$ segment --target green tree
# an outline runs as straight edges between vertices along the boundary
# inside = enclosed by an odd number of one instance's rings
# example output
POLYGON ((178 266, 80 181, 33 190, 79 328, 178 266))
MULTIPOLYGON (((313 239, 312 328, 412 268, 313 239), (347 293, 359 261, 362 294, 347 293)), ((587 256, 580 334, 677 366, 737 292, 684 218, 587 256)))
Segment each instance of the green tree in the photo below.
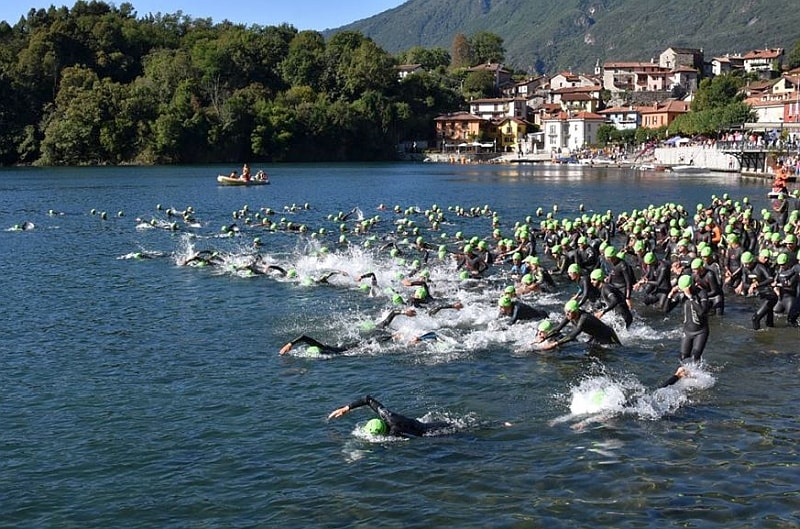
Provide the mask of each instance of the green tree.
POLYGON ((740 92, 743 85, 743 80, 739 77, 728 74, 702 80, 691 105, 692 110, 697 112, 710 109, 722 107, 734 102, 744 100, 744 95, 740 92))
POLYGON ((797 40, 791 50, 786 56, 786 66, 790 69, 800 67, 800 40, 797 40))
POLYGON ((324 66, 325 42, 323 36, 315 31, 302 31, 295 36, 289 44, 288 53, 280 65, 281 74, 284 81, 288 86, 307 86, 317 89, 321 88, 320 82, 322 70, 324 66))
POLYGON ((505 50, 503 44, 503 39, 499 36, 489 32, 483 31, 475 34, 469 39, 471 52, 471 57, 473 64, 484 63, 502 63, 505 59, 505 50))
POLYGON ((466 99, 491 97, 495 95, 495 77, 491 72, 484 70, 469 72, 464 79, 462 93, 466 99))

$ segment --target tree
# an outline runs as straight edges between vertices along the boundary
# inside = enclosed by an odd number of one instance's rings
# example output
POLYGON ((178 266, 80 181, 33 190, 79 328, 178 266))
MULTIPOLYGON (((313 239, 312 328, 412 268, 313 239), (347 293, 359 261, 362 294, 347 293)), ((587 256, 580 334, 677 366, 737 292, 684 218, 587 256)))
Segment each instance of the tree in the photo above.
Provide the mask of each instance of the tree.
POLYGON ((800 40, 797 40, 794 45, 790 52, 786 55, 786 65, 790 70, 795 68, 800 67, 800 40))
POLYGON ((491 72, 484 70, 471 72, 465 77, 462 91, 466 99, 474 98, 481 98, 495 96, 495 77, 491 72))
POLYGON ((503 39, 497 35, 486 31, 475 33, 470 39, 471 58, 473 64, 486 63, 503 63, 505 51, 503 45, 503 39))
POLYGON ((743 85, 743 80, 739 77, 728 74, 702 80, 692 103, 692 111, 700 112, 700 111, 722 107, 734 102, 744 100, 744 95, 740 92, 743 85))
POLYGON ((470 42, 464 34, 459 33, 455 35, 451 45, 451 66, 454 68, 466 68, 472 66, 472 52, 470 42))

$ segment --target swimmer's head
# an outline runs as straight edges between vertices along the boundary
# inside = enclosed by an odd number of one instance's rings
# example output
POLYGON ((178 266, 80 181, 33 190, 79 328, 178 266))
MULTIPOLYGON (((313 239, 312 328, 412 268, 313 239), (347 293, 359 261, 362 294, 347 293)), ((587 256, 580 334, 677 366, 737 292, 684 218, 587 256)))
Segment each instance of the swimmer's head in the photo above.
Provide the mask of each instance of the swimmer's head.
POLYGON ((590 275, 590 279, 593 281, 603 281, 604 279, 604 274, 603 270, 598 268, 593 270, 590 275))
POLYGON ((537 330, 542 333, 547 333, 551 331, 553 327, 553 325, 551 321, 547 319, 540 321, 537 330))
POLYGON ((322 353, 322 349, 318 346, 316 346, 312 345, 312 346, 307 347, 306 351, 310 354, 320 354, 322 353))
POLYGON ((689 275, 682 275, 678 280, 678 287, 682 290, 691 287, 692 283, 692 277, 689 275))
POLYGON ((564 311, 567 315, 575 313, 579 311, 579 305, 577 301, 575 300, 569 300, 564 306, 564 311))
POLYGON ((373 418, 366 423, 363 428, 365 432, 371 435, 385 435, 388 431, 388 427, 386 423, 381 419, 377 418, 373 418))
POLYGON ((498 306, 502 309, 507 309, 511 307, 512 305, 512 299, 509 295, 504 295, 499 298, 498 302, 498 306))
POLYGON ((568 274, 574 275, 578 275, 578 277, 581 273, 581 267, 577 263, 573 263, 569 265, 568 270, 568 274))

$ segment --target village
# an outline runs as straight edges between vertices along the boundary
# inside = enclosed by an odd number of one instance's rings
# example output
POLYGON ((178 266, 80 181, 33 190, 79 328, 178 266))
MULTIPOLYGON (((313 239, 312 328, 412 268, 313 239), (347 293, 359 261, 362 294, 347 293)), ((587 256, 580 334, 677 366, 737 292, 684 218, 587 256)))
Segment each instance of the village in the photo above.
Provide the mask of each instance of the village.
MULTIPOLYGON (((723 171, 743 171, 757 173, 766 170, 764 157, 741 156, 740 151, 762 151, 776 147, 779 140, 793 145, 800 130, 798 119, 800 112, 800 71, 783 71, 784 48, 753 50, 742 55, 726 55, 706 61, 702 49, 670 47, 648 62, 597 62, 592 75, 561 72, 552 76, 538 76, 514 83, 510 72, 502 64, 492 63, 475 66, 469 71, 489 71, 494 78, 495 86, 502 97, 471 100, 463 111, 438 116, 435 120, 437 145, 428 145, 426 161, 469 163, 490 161, 512 163, 541 161, 587 163, 687 165, 723 171), (612 126, 617 130, 662 129, 669 126, 677 117, 690 112, 692 100, 701 79, 725 74, 739 70, 754 79, 745 86, 745 102, 752 108, 755 119, 752 123, 731 124, 731 130, 721 132, 718 138, 671 138, 671 143, 659 145, 622 145, 603 150, 591 148, 598 144, 598 132, 603 125, 612 126)), ((401 76, 411 74, 419 65, 401 66, 401 76)))

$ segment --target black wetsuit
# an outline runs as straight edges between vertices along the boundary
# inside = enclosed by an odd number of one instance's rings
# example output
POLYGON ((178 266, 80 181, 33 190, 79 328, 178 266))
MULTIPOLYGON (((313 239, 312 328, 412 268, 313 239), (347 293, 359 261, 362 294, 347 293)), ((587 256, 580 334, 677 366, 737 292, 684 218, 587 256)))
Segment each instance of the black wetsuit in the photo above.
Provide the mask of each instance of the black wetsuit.
POLYGON ((709 312, 717 314, 724 315, 725 302, 724 293, 718 275, 712 270, 704 267, 697 270, 693 275, 693 280, 695 285, 702 290, 706 292, 709 302, 709 312))
POLYGON ((510 325, 512 325, 518 321, 541 320, 547 318, 549 314, 545 310, 533 307, 519 301, 512 301, 512 311, 510 315, 510 325))
POLYGON ((633 320, 633 317, 626 301, 624 294, 616 287, 608 283, 603 283, 600 287, 600 291, 603 303, 602 312, 601 316, 612 310, 625 320, 626 328, 629 328, 633 320))
MULTIPOLYGON (((574 340, 583 332, 591 336, 590 343, 603 344, 620 344, 620 341, 615 331, 609 326, 590 313, 580 310, 580 316, 572 323, 574 327, 572 331, 557 341, 557 345, 561 345, 574 340)), ((548 339, 563 329, 571 321, 565 317, 547 336, 548 339)))
POLYGON ((692 288, 690 297, 684 297, 684 306, 683 333, 681 341, 681 360, 686 359, 691 357, 694 361, 699 361, 704 350, 709 334, 708 314, 709 306, 709 301, 706 292, 700 289, 692 288))
POLYGON ((578 278, 578 290, 576 300, 579 306, 583 306, 586 302, 595 303, 599 301, 601 296, 599 289, 592 285, 589 276, 583 275, 578 278))
POLYGON ((766 319, 766 324, 769 328, 774 326, 774 314, 773 309, 778 301, 778 297, 772 289, 773 275, 769 268, 761 262, 757 262, 752 268, 748 266, 743 267, 744 281, 746 285, 751 285, 755 284, 758 297, 763 301, 752 317, 753 330, 758 330, 762 319, 766 319))
POLYGON ((388 409, 370 395, 367 395, 347 405, 350 410, 368 405, 388 426, 388 435, 395 436, 423 436, 439 430, 443 430, 452 426, 448 423, 443 421, 429 422, 422 422, 416 419, 410 418, 394 412, 388 409))
POLYGON ((662 309, 666 309, 667 305, 667 297, 671 289, 671 270, 668 263, 660 259, 655 263, 647 265, 644 274, 645 281, 644 288, 644 298, 643 300, 646 305, 655 305, 662 309))
MULTIPOLYGON (((791 309, 795 303, 797 293, 798 279, 797 272, 794 267, 788 267, 785 265, 775 273, 775 284, 778 291, 779 300, 773 309, 775 313, 790 313, 791 309)), ((791 319, 788 323, 792 324, 791 319)))
POLYGON ((633 287, 635 280, 633 271, 630 265, 624 260, 615 258, 616 262, 612 262, 612 267, 609 272, 609 277, 608 282, 619 289, 624 295, 626 300, 631 298, 633 287))

